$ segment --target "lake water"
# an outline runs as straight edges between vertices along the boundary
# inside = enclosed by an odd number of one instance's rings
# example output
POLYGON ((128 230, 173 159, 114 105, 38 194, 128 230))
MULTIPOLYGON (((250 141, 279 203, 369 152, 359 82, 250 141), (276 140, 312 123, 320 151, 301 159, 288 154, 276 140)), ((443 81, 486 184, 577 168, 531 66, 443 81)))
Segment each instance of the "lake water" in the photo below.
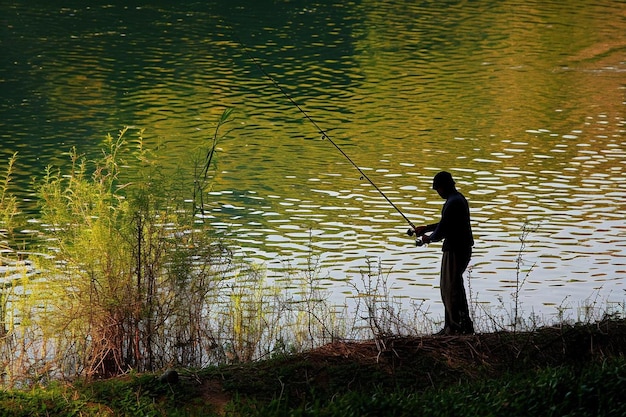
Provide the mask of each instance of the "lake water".
POLYGON ((103 5, 86 6, 82 3, 3 1, 0 7, 0 153, 3 160, 19 151, 16 183, 25 208, 31 204, 30 177, 41 176, 46 164, 67 165, 66 152, 73 146, 86 155, 96 155, 105 135, 129 125, 145 128, 144 137, 172 167, 185 164, 188 154, 212 137, 217 119, 227 106, 235 109, 231 130, 221 144, 211 190, 207 198, 211 224, 236 245, 239 254, 267 265, 269 276, 280 276, 285 265, 305 268, 311 259, 317 260, 322 281, 338 300, 354 291, 346 279, 360 286, 371 265, 388 280, 391 296, 425 301, 433 312, 441 313, 438 285, 440 245, 417 248, 405 233, 408 224, 264 74, 265 70, 415 224, 436 222, 443 202, 431 188, 431 177, 440 170, 449 170, 470 202, 476 243, 470 277, 472 300, 485 305, 509 305, 516 278, 526 278, 520 296, 525 310, 550 316, 560 309, 599 304, 624 309, 626 265, 626 100, 626 4, 622 1, 346 1, 307 1, 151 2, 135 7, 113 0, 103 5), (535 229, 524 239, 523 263, 517 263, 524 226, 535 229))

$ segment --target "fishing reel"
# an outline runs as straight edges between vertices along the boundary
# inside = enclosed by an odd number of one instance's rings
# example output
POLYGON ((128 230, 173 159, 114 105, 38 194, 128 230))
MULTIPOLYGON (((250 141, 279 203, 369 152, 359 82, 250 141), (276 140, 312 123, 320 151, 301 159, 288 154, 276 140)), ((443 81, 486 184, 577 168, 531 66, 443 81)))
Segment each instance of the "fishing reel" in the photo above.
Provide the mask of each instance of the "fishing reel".
MULTIPOLYGON (((422 237, 420 236, 416 236, 415 239, 415 243, 416 247, 420 247, 424 245, 425 244, 422 237)), ((410 228, 407 230, 407 234, 410 236, 416 235, 414 229, 410 228)))

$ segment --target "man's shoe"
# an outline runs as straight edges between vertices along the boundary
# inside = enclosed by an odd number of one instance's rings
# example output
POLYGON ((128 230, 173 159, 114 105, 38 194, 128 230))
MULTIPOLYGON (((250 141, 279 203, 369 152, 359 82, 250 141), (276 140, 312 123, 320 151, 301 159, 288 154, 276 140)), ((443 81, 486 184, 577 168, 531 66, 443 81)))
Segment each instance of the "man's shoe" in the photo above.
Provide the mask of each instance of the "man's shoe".
POLYGON ((451 333, 450 328, 446 327, 443 328, 443 329, 438 332, 432 335, 435 336, 441 336, 450 335, 451 333))
POLYGON ((473 326, 468 328, 462 329, 455 329, 446 327, 441 330, 433 335, 434 336, 445 336, 466 335, 470 335, 474 334, 474 331, 473 326))

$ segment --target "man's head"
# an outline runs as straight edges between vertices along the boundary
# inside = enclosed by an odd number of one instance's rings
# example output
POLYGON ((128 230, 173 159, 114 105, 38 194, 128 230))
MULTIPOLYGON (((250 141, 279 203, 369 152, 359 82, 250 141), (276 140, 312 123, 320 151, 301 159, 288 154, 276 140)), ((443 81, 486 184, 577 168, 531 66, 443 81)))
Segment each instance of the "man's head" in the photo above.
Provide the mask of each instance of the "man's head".
POLYGON ((441 171, 434 176, 433 181, 433 189, 437 191, 439 195, 443 198, 447 198, 450 193, 455 190, 455 182, 452 177, 450 173, 446 171, 441 171))

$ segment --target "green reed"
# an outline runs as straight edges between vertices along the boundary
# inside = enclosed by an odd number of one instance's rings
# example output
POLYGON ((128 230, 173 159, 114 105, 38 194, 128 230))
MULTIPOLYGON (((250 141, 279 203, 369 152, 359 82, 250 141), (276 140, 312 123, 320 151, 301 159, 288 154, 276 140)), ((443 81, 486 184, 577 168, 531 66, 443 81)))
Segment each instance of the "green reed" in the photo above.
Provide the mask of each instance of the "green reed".
MULTIPOLYGON (((237 259, 203 219, 204 195, 210 185, 209 169, 215 166, 218 142, 225 138, 220 130, 229 120, 232 111, 226 110, 218 122, 213 136, 198 148, 190 168, 165 173, 154 154, 144 143, 141 130, 125 127, 115 136, 107 135, 99 159, 88 159, 73 148, 68 153, 69 169, 48 167, 43 177, 35 181, 39 205, 39 233, 34 240, 36 248, 22 269, 16 261, 7 271, 0 290, 0 316, 2 327, 0 346, 1 383, 5 385, 28 385, 60 378, 103 377, 122 374, 130 370, 151 371, 172 367, 200 367, 223 362, 247 361, 290 350, 314 346, 331 332, 334 312, 308 279, 309 285, 299 284, 300 278, 289 274, 279 283, 267 278, 264 268, 237 259)), ((5 180, 0 186, 0 199, 4 231, 9 229, 17 211, 16 200, 10 193, 10 177, 15 157, 10 160, 5 180)))

